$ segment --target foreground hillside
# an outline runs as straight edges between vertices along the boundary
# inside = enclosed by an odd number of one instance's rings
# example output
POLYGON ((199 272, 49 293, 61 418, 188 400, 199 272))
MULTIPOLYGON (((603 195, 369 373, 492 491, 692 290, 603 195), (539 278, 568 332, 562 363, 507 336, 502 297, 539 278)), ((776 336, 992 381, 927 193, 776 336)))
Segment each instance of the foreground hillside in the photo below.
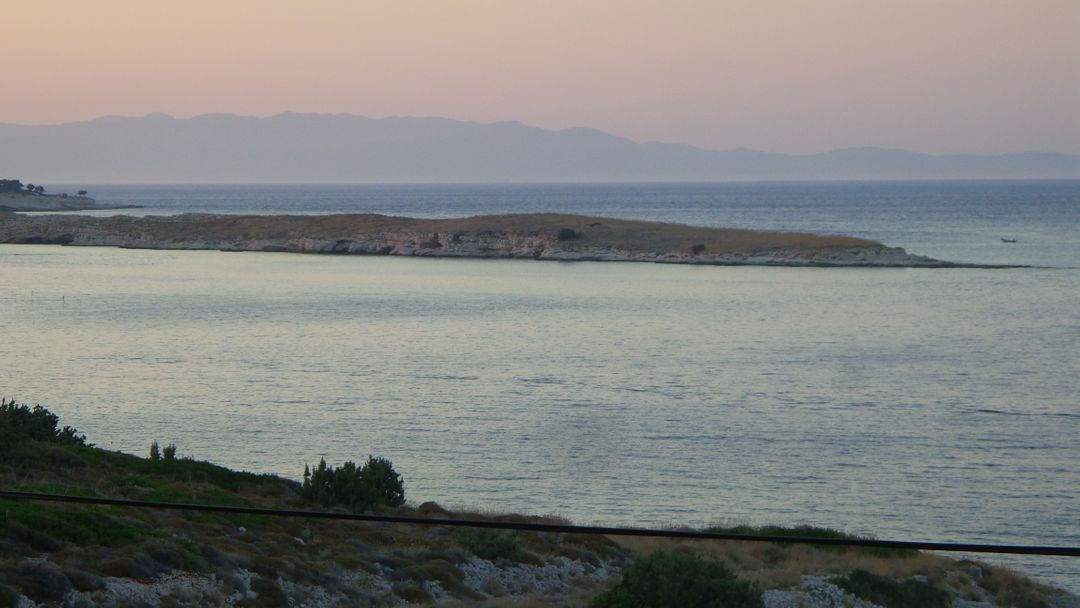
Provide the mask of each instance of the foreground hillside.
POLYGON ((232 251, 278 251, 305 253, 447 257, 515 258, 565 261, 582 260, 735 265, 939 267, 958 265, 913 254, 877 242, 853 237, 699 227, 665 223, 554 214, 524 214, 481 216, 450 219, 424 219, 367 214, 308 216, 196 215, 132 217, 32 216, 0 213, 0 243, 42 243, 89 246, 111 246, 148 249, 212 249, 232 251))
MULTIPOLYGON (((454 527, 318 520, 0 499, 0 606, 389 606, 422 604, 504 606, 770 606, 912 606, 1074 606, 1077 600, 999 568, 909 551, 891 551, 740 542, 698 542, 483 530, 454 527)), ((325 468, 314 469, 303 484, 281 477, 240 472, 177 455, 174 445, 145 458, 96 448, 46 410, 0 402, 0 489, 82 496, 306 510, 337 509, 318 488, 325 468)), ((373 507, 377 513, 452 519, 486 519, 498 521, 559 521, 553 518, 450 512, 432 503, 373 507)), ((829 530, 801 528, 793 530, 767 529, 765 533, 838 536, 829 530)))

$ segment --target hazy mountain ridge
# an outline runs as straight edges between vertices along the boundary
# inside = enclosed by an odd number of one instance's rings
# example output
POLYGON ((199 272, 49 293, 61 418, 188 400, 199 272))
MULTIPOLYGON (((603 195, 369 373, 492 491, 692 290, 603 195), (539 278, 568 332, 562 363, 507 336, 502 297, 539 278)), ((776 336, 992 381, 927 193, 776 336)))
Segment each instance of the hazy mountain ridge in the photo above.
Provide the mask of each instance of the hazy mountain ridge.
POLYGON ((808 155, 790 155, 746 149, 711 151, 688 145, 652 142, 641 143, 593 129, 546 130, 514 122, 478 123, 431 117, 393 117, 378 119, 346 114, 298 114, 289 112, 266 118, 213 113, 180 120, 160 113, 139 117, 106 116, 89 121, 39 126, 0 124, 0 166, 7 175, 42 181, 90 183, 125 182, 172 183, 195 182, 306 182, 611 181, 757 179, 761 180, 828 179, 1080 178, 1080 156, 1026 151, 993 156, 924 154, 905 150, 874 148, 849 148, 808 155))

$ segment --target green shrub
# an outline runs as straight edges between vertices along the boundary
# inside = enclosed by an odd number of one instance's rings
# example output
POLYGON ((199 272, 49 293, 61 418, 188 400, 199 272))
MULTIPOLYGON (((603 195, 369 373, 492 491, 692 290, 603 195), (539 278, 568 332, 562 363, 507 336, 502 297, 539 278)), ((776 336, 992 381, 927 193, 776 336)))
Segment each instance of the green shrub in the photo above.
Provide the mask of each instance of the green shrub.
POLYGON ((78 445, 86 445, 85 436, 79 435, 75 429, 69 426, 58 428, 59 417, 38 404, 33 407, 0 398, 0 438, 11 440, 30 440, 44 442, 78 445))
POLYGON ((175 444, 170 444, 162 449, 156 440, 152 442, 150 450, 149 459, 154 461, 165 460, 175 460, 177 448, 175 444))
POLYGON ((695 555, 658 551, 647 556, 636 559, 625 572, 622 581, 615 587, 593 598, 589 605, 593 608, 759 608, 763 605, 761 590, 754 583, 738 580, 733 572, 720 562, 695 555))
POLYGON ((846 576, 829 579, 829 582, 860 598, 887 608, 948 608, 952 603, 951 595, 945 591, 934 587, 925 582, 913 579, 900 582, 889 577, 877 575, 863 570, 856 570, 846 576))
POLYGON ((29 543, 44 542, 51 538, 55 541, 68 542, 79 545, 96 544, 108 546, 121 543, 138 537, 143 531, 128 525, 121 524, 101 512, 75 509, 45 507, 21 501, 0 499, 0 531, 24 540, 29 543), (25 529, 32 531, 32 537, 25 529))
POLYGON ((243 484, 250 484, 258 486, 280 482, 280 478, 267 474, 257 474, 244 471, 236 471, 208 462, 188 458, 154 461, 122 453, 88 450, 73 448, 77 453, 92 461, 96 466, 106 466, 112 469, 126 471, 135 474, 152 475, 186 483, 207 483, 232 492, 238 492, 243 484))
POLYGON ((489 560, 506 559, 512 561, 520 561, 522 557, 522 547, 515 534, 496 530, 481 528, 475 529, 457 528, 452 536, 456 542, 480 558, 489 560))
POLYGON ((324 459, 321 459, 319 465, 314 469, 305 468, 301 492, 301 497, 326 507, 341 505, 355 511, 368 510, 380 505, 387 506, 399 506, 405 502, 402 478, 393 468, 391 462, 387 459, 369 456, 368 461, 361 467, 357 467, 354 462, 348 461, 338 468, 328 467, 324 459))

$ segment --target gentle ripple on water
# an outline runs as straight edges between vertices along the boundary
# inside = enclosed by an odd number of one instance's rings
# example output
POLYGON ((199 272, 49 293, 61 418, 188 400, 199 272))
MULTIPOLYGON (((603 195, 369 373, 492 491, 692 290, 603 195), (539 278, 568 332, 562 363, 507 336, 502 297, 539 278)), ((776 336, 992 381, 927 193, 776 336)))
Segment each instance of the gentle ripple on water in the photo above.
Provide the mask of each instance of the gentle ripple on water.
MULTIPOLYGON (((432 261, 299 259, 295 256, 105 252, 4 248, 0 250, 0 336, 28 346, 8 368, 14 394, 57 407, 102 444, 140 452, 150 436, 178 441, 200 457, 287 474, 320 455, 385 453, 407 472, 411 496, 506 509, 559 512, 581 521, 705 523, 712 519, 831 525, 884 536, 1076 544, 1076 450, 1068 441, 1078 431, 1076 271, 950 272, 668 268, 456 262, 448 268, 432 261), (56 310, 56 295, 72 298, 56 310)), ((511 212, 567 212, 749 228, 849 233, 952 260, 1080 267, 1080 182, 928 182, 351 186, 99 186, 92 189, 100 202, 146 204, 138 213, 306 213, 373 212, 432 217, 511 212)), ((1011 560, 1075 590, 1078 573, 1060 560, 1011 560)))
MULTIPOLYGON (((382 454, 404 474, 410 498, 500 510, 560 514, 579 522, 703 525, 715 521, 824 525, 889 538, 1080 545, 1080 517, 1077 510, 1080 365, 1078 347, 1080 272, 1073 270, 903 270, 680 267, 634 264, 408 259, 0 246, 0 334, 6 349, 2 393, 47 405, 102 446, 143 454, 152 440, 177 443, 182 453, 236 467, 297 477, 305 463, 382 454)), ((1078 565, 1061 559, 995 558, 1076 589, 1078 565)))

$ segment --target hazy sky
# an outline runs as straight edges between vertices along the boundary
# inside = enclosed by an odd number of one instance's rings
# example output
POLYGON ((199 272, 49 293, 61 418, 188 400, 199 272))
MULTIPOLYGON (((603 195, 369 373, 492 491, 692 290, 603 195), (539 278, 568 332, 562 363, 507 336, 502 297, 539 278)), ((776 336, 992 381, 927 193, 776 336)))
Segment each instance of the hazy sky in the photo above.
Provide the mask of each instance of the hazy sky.
POLYGON ((0 99, 0 122, 35 124, 82 120, 108 114, 137 115, 160 111, 181 117, 218 112, 265 116, 285 111, 450 117, 484 122, 515 120, 546 128, 593 127, 641 141, 685 142, 709 148, 747 147, 784 152, 815 152, 839 147, 871 145, 941 153, 1040 150, 1080 153, 1080 0, 470 0, 0 0, 7 27, 0 37, 0 68, 6 79, 0 99))

